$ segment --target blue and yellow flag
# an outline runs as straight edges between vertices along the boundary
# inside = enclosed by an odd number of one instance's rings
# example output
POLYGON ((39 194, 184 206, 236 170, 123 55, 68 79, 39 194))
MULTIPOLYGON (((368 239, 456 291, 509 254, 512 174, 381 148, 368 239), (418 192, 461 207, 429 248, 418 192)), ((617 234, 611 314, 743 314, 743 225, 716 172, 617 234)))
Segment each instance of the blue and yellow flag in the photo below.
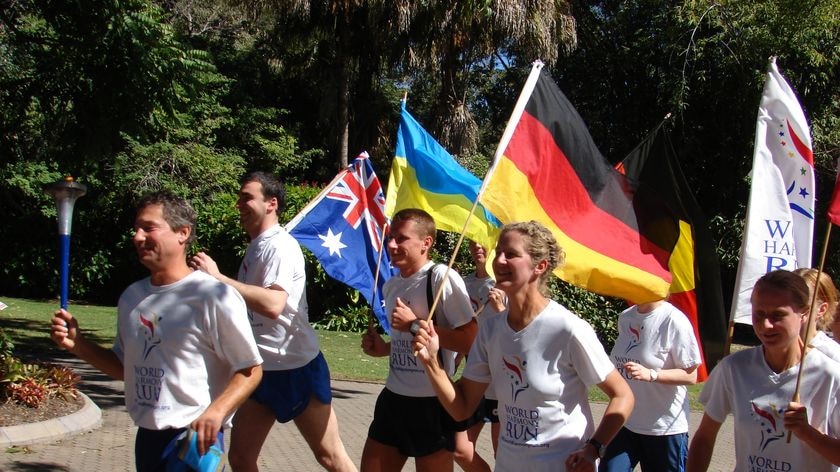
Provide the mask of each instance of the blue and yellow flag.
MULTIPOLYGON (((390 218, 398 211, 405 208, 418 208, 426 211, 434 218, 437 229, 460 234, 481 186, 481 180, 462 167, 413 117, 405 108, 405 102, 401 102, 401 121, 397 135, 396 150, 389 179, 385 208, 386 215, 390 218)), ((500 224, 497 219, 479 205, 471 219, 464 236, 489 248, 495 247, 500 224)))

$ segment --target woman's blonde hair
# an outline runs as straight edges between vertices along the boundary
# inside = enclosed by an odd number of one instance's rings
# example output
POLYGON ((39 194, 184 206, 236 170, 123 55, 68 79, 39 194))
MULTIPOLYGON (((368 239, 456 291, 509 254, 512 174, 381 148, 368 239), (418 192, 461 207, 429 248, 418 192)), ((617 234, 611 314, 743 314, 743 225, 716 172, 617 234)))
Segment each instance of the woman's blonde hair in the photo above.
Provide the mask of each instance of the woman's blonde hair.
POLYGON ((550 275, 557 267, 561 267, 565 261, 565 254, 562 248, 558 244, 552 233, 544 226, 544 225, 534 220, 526 222, 511 223, 503 226, 500 236, 511 231, 516 231, 527 238, 526 249, 534 264, 544 259, 548 264, 546 271, 540 276, 540 291, 543 295, 548 296, 548 289, 547 282, 550 275))
MULTIPOLYGON (((792 271, 805 280, 810 290, 813 290, 816 285, 818 285, 816 295, 818 303, 826 303, 828 307, 823 317, 816 318, 816 325, 819 330, 826 330, 834 320, 838 303, 838 293, 835 285, 831 277, 825 272, 820 272, 819 284, 816 284, 817 279, 818 270, 811 268, 799 268, 792 271)), ((810 296, 808 302, 810 305, 810 296)))

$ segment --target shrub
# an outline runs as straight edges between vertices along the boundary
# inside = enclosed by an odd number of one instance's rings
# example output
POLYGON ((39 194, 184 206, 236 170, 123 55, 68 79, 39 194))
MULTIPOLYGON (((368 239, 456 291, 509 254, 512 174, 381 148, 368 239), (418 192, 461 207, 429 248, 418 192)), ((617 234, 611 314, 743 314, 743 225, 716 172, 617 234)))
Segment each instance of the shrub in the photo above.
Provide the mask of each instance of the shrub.
POLYGON ((32 408, 38 408, 48 395, 48 390, 44 383, 34 379, 30 378, 20 382, 10 383, 7 388, 7 396, 12 401, 26 406, 32 408))
POLYGON ((76 398, 76 386, 81 378, 67 367, 48 364, 32 363, 25 363, 17 358, 10 356, 5 356, 0 365, 0 398, 27 406, 31 408, 38 408, 48 397, 76 398))

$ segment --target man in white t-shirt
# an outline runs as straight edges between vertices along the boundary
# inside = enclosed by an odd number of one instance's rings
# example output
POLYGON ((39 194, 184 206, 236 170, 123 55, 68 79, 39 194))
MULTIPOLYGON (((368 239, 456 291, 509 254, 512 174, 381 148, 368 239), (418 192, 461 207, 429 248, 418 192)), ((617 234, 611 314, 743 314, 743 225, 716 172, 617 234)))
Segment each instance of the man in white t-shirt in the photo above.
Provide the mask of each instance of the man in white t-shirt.
POLYGON ((166 455, 167 446, 188 428, 196 432, 198 452, 203 455, 212 445, 223 448, 222 428, 233 412, 257 386, 262 374, 260 356, 248 326, 244 300, 237 292, 203 273, 191 271, 186 260, 187 249, 194 239, 195 212, 185 199, 167 193, 155 193, 143 198, 138 206, 133 239, 140 261, 150 272, 150 277, 130 285, 121 296, 118 305, 117 339, 111 351, 84 338, 74 317, 65 310, 58 310, 52 320, 51 336, 56 344, 90 363, 111 377, 125 381, 126 408, 138 428, 135 444, 135 467, 140 472, 165 470, 172 457, 166 455))
POLYGON ((278 222, 278 216, 285 206, 285 191, 282 183, 272 174, 253 171, 242 178, 237 204, 241 225, 251 239, 236 280, 222 275, 215 262, 206 253, 198 253, 192 260, 192 265, 236 289, 245 299, 253 333, 263 359, 263 378, 256 390, 238 411, 234 420, 229 458, 232 468, 238 472, 258 470, 257 462, 261 448, 275 421, 283 423, 293 420, 318 461, 327 470, 344 472, 357 470, 341 441, 337 419, 331 404, 332 397, 329 369, 319 346, 317 335, 309 323, 305 284, 305 271, 303 254, 298 243, 278 222))
POLYGON ((430 301, 443 283, 443 289, 433 317, 441 342, 443 363, 449 375, 454 374, 454 361, 457 353, 467 353, 478 330, 463 281, 457 273, 450 271, 446 281, 446 265, 434 265, 429 256, 436 232, 434 219, 422 209, 404 209, 394 215, 387 244, 392 264, 400 273, 387 281, 383 289, 387 313, 391 313, 391 340, 387 344, 377 332, 369 331, 363 336, 362 347, 366 354, 377 357, 390 356, 389 372, 385 387, 377 400, 373 419, 362 455, 361 468, 363 472, 400 470, 409 457, 414 457, 417 471, 451 471, 453 467, 454 432, 458 427, 441 406, 423 367, 413 353, 412 342, 420 320, 429 318, 430 301), (405 421, 409 412, 412 418, 423 418, 423 421, 405 421))

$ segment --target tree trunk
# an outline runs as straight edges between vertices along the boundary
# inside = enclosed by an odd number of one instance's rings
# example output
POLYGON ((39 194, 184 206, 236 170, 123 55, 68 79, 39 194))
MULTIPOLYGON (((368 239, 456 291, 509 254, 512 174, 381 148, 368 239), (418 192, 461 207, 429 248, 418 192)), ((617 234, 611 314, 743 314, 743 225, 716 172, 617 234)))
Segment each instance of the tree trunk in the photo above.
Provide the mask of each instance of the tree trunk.
POLYGON ((344 52, 349 39, 347 31, 348 27, 340 27, 338 32, 339 36, 338 53, 336 57, 338 73, 338 113, 337 126, 338 130, 337 143, 339 170, 346 168, 348 165, 349 127, 349 61, 348 57, 344 52))

